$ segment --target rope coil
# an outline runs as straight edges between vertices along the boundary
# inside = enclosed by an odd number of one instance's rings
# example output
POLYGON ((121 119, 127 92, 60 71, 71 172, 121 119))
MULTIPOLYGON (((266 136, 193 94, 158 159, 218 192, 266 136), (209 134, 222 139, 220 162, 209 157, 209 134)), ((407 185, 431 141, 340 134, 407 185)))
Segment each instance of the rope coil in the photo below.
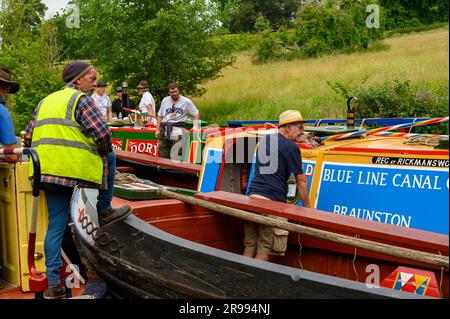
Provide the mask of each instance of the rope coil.
POLYGON ((129 173, 117 172, 116 170, 115 179, 115 185, 120 185, 132 183, 136 183, 136 182, 140 183, 144 183, 144 181, 138 178, 136 175, 129 173))

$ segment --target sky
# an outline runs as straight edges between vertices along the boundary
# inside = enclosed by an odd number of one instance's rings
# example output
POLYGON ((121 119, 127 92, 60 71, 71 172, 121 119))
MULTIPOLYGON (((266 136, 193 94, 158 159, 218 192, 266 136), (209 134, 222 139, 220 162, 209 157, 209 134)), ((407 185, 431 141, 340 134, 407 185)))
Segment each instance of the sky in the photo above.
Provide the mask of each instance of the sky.
POLYGON ((68 4, 69 0, 42 0, 42 2, 46 5, 48 9, 45 16, 46 19, 49 18, 55 13, 59 11, 63 8, 68 4))

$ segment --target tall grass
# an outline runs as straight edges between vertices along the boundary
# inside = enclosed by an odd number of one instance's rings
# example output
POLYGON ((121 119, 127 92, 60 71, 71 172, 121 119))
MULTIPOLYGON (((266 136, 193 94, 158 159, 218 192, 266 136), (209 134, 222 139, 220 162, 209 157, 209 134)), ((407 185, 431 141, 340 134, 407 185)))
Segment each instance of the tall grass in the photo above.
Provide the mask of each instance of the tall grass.
POLYGON ((354 87, 384 83, 396 79, 402 81, 410 80, 414 84, 418 84, 435 91, 444 85, 448 86, 449 76, 449 33, 447 27, 426 32, 409 34, 404 36, 387 39, 383 42, 390 46, 389 50, 373 52, 333 55, 312 59, 276 62, 263 65, 254 65, 251 61, 251 51, 246 51, 239 54, 235 65, 224 70, 223 76, 207 84, 207 93, 199 98, 192 99, 199 108, 202 118, 212 123, 225 124, 229 120, 270 120, 277 119, 279 114, 286 109, 299 109, 305 118, 327 118, 344 117, 346 111, 345 100, 331 89, 326 81, 338 81, 354 87))

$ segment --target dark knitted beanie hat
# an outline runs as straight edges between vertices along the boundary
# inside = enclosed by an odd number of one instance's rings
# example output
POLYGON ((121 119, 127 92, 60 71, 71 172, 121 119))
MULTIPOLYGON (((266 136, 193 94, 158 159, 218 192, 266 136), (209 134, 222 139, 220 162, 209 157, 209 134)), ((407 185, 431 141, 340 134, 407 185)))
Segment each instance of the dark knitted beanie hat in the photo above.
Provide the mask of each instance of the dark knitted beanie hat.
POLYGON ((83 76, 90 70, 94 67, 90 64, 85 62, 77 61, 78 62, 73 62, 66 65, 63 70, 62 75, 62 79, 63 79, 65 83, 72 83, 74 82, 83 76))

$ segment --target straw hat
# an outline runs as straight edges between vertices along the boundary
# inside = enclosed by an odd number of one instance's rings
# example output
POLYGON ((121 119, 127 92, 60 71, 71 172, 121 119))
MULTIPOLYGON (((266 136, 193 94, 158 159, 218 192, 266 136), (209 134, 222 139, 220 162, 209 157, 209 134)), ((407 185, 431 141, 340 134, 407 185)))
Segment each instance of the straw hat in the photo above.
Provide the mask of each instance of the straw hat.
POLYGON ((149 87, 148 82, 144 80, 142 80, 137 87, 139 89, 148 89, 149 87))
POLYGON ((20 86, 18 83, 11 81, 11 73, 9 69, 2 67, 0 67, 0 85, 10 87, 10 89, 9 93, 12 94, 17 93, 20 87, 20 86))
POLYGON ((103 82, 99 82, 94 86, 98 88, 103 87, 107 87, 108 86, 107 83, 103 82))
POLYGON ((280 127, 287 124, 292 123, 299 122, 303 122, 303 120, 302 116, 300 112, 296 110, 288 110, 280 114, 279 121, 279 125, 280 127))

